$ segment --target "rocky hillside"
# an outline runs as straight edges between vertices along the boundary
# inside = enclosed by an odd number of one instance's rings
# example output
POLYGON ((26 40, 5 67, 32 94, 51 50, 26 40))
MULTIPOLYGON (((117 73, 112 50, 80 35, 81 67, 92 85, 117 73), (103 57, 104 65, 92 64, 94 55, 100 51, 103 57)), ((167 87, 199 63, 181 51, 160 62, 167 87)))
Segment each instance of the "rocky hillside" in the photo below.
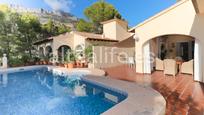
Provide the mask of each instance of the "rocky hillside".
POLYGON ((72 28, 73 29, 75 29, 75 25, 78 20, 78 18, 71 14, 66 12, 60 11, 49 11, 41 8, 41 9, 26 8, 18 5, 10 5, 9 7, 16 12, 21 13, 30 13, 35 15, 39 17, 41 23, 43 24, 45 23, 50 19, 54 20, 55 22, 62 23, 72 28))

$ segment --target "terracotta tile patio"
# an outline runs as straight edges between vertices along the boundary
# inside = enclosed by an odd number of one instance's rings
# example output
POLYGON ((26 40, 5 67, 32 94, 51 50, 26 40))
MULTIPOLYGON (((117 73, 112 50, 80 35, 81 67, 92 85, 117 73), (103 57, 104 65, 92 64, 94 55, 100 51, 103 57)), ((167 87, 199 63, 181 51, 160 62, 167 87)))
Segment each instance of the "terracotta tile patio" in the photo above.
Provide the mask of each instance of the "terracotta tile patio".
POLYGON ((193 81, 193 75, 179 74, 175 77, 169 76, 164 75, 162 71, 157 71, 151 74, 152 75, 147 75, 139 74, 135 73, 134 69, 130 69, 127 65, 121 65, 121 66, 103 69, 107 72, 107 75, 113 78, 118 79, 125 80, 130 82, 134 82, 138 84, 145 85, 147 85, 153 88, 159 92, 163 95, 167 102, 166 109, 166 115, 203 115, 204 111, 204 84, 202 83, 197 82, 193 81))

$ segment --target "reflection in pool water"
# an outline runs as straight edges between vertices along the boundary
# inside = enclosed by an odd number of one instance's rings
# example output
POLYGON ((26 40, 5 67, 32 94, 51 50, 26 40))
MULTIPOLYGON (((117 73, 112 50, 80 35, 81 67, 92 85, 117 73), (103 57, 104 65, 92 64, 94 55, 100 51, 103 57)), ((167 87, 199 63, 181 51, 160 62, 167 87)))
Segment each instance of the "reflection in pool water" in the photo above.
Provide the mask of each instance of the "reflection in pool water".
POLYGON ((0 84, 2 84, 5 88, 7 86, 8 80, 8 74, 6 73, 4 73, 0 75, 0 84))
POLYGON ((21 72, 13 73, 5 74, 7 73, 0 74, 0 115, 46 115, 50 114, 55 115, 96 115, 100 114, 104 112, 116 104, 120 102, 126 98, 126 96, 116 92, 103 88, 84 80, 81 80, 82 74, 74 74, 67 76, 60 76, 56 75, 51 72, 47 71, 47 69, 40 69, 42 70, 37 70, 21 72))

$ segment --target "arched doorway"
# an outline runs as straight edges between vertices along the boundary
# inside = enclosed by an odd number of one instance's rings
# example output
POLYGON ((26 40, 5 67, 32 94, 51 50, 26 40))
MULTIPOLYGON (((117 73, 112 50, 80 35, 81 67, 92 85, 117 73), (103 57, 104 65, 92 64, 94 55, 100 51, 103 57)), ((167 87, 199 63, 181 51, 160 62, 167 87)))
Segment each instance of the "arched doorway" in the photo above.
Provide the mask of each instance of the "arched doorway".
POLYGON ((66 56, 69 52, 71 49, 68 45, 63 45, 59 47, 58 50, 58 61, 62 63, 66 60, 66 56))
MULTIPOLYGON (((195 38, 191 36, 181 35, 164 35, 162 36, 156 37, 147 41, 143 44, 143 48, 142 50, 144 57, 143 65, 143 69, 144 73, 150 73, 155 70, 155 58, 158 58, 162 60, 167 59, 171 59, 175 60, 179 64, 181 64, 185 62, 192 61, 193 59, 194 63, 198 62, 197 55, 195 59, 195 57, 197 50, 195 46, 195 38)), ((200 70, 200 67, 194 64, 193 66, 192 64, 192 70, 196 68, 199 68, 200 70)))
POLYGON ((44 57, 45 56, 44 53, 44 49, 45 48, 41 47, 39 49, 39 55, 40 57, 44 57))

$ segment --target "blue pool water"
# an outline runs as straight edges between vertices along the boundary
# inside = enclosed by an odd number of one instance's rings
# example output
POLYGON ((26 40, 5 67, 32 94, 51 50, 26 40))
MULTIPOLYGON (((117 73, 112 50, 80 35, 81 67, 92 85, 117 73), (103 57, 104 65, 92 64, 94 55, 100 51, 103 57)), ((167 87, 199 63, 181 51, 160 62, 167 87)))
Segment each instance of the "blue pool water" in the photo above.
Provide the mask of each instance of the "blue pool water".
POLYGON ((64 76, 59 76, 55 75, 51 72, 47 71, 47 69, 39 69, 41 70, 26 71, 7 74, 0 74, 0 115, 97 115, 102 113, 106 111, 112 107, 126 98, 126 96, 116 92, 101 87, 95 84, 89 82, 85 80, 81 80, 82 75, 74 75, 66 77, 64 76))

